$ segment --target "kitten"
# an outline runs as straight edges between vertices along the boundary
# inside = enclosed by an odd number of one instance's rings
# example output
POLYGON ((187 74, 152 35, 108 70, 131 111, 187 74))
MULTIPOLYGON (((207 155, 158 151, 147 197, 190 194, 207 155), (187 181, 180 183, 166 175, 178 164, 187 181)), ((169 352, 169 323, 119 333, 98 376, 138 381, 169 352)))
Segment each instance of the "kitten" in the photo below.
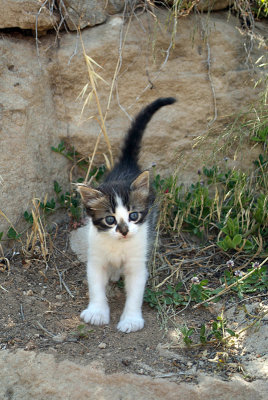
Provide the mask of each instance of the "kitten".
POLYGON ((109 323, 109 308, 105 292, 106 285, 109 279, 116 282, 122 273, 125 279, 126 301, 124 309, 117 327, 120 331, 128 333, 142 329, 144 325, 141 308, 147 276, 146 264, 149 252, 154 236, 154 231, 157 213, 154 204, 154 196, 149 183, 149 172, 140 170, 138 159, 142 137, 147 124, 157 110, 164 106, 172 104, 177 100, 173 98, 159 98, 141 111, 134 120, 125 138, 120 158, 102 184, 97 189, 80 185, 79 189, 86 211, 90 218, 88 233, 88 240, 89 246, 87 272, 90 301, 88 306, 81 314, 81 318, 87 323, 101 325, 109 323))

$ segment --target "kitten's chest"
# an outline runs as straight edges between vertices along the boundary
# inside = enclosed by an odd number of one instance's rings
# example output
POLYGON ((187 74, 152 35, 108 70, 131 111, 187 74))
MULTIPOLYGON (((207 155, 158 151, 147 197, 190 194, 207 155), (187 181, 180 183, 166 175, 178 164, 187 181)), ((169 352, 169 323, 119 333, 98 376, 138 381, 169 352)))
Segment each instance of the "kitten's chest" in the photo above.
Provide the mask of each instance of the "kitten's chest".
POLYGON ((111 241, 107 240, 102 242, 98 249, 96 249, 99 253, 99 257, 103 258, 108 265, 118 268, 120 268, 130 259, 136 257, 142 256, 144 250, 136 240, 127 240, 121 239, 123 240, 111 241))
POLYGON ((95 238, 90 242, 89 251, 89 258, 96 258, 101 261, 102 265, 111 266, 117 268, 121 268, 129 261, 135 259, 145 259, 147 254, 147 243, 146 238, 140 235, 130 239, 114 240, 106 237, 102 237, 95 238))

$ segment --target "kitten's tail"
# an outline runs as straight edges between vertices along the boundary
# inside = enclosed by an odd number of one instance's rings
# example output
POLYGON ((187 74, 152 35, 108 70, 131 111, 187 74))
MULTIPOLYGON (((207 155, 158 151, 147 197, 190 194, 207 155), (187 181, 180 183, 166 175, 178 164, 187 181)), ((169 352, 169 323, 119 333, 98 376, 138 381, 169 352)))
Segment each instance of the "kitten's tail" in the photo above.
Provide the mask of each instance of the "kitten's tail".
POLYGON ((136 117, 132 123, 130 128, 126 136, 122 150, 121 156, 119 159, 119 164, 133 162, 137 165, 140 150, 142 137, 146 126, 152 117, 154 113, 164 106, 173 104, 176 100, 175 98, 170 97, 166 98, 160 98, 151 103, 143 109, 141 111, 136 117))

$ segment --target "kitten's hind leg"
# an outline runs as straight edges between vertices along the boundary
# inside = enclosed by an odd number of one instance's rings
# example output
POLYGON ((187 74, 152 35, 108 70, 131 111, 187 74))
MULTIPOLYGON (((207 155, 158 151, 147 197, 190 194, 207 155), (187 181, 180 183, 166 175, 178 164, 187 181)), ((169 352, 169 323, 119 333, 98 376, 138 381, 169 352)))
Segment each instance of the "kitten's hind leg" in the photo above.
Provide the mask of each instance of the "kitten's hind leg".
POLYGON ((106 297, 105 290, 108 279, 108 275, 106 269, 104 269, 102 265, 99 264, 97 260, 89 260, 87 267, 87 272, 89 291, 90 302, 87 308, 83 310, 80 316, 86 323, 90 323, 96 325, 104 325, 109 323, 110 315, 109 308, 106 297))
POLYGON ((123 332, 128 333, 138 331, 144 327, 144 320, 142 316, 142 306, 144 290, 147 278, 146 263, 139 260, 127 265, 125 272, 126 303, 124 309, 123 313, 117 326, 117 329, 123 332))

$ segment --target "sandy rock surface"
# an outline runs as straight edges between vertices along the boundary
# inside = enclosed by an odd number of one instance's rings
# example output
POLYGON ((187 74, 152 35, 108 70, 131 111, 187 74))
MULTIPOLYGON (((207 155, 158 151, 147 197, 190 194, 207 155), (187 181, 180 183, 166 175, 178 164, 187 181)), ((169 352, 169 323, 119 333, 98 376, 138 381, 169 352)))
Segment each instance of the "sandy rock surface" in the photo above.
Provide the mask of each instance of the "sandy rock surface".
POLYGON ((0 376, 1 380, 0 395, 2 399, 24 400, 43 399, 64 400, 69 399, 76 400, 96 399, 113 400, 117 399, 128 400, 176 400, 180 399, 195 400, 203 399, 212 400, 219 398, 223 400, 264 400, 268 387, 262 380, 251 383, 244 382, 240 377, 236 377, 230 382, 225 382, 218 379, 205 376, 200 376, 198 385, 192 385, 184 383, 178 384, 164 380, 141 377, 130 374, 118 374, 106 375, 100 370, 91 365, 79 365, 69 361, 55 362, 54 356, 22 351, 14 353, 0 351, 0 376))

